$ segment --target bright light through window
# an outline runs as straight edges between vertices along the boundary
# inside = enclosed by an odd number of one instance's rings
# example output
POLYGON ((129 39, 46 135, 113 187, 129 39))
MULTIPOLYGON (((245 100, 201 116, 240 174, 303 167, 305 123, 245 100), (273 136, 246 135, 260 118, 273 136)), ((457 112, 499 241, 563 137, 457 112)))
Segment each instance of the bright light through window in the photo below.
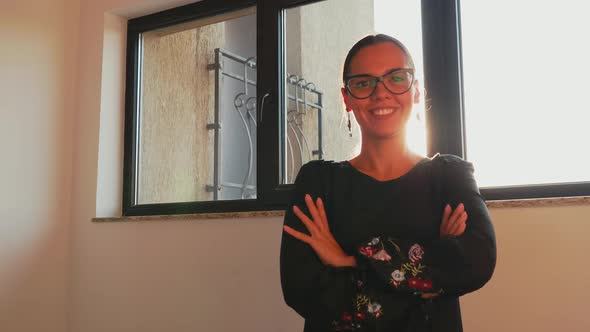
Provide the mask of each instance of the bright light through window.
MULTIPOLYGON (((423 63, 422 48, 421 12, 420 1, 394 0, 374 0, 374 12, 375 32, 389 35, 401 41, 408 49, 412 56, 416 66, 418 83, 423 87, 422 70, 423 63)), ((423 97, 421 102, 414 107, 417 116, 412 117, 408 125, 408 143, 410 148, 419 154, 426 155, 426 136, 423 97)))
POLYGON ((461 1, 461 19, 466 125, 467 158, 475 164, 479 186, 499 186, 590 181, 590 158, 587 145, 590 141, 590 103, 588 99, 590 88, 590 48, 587 41, 590 30, 585 1, 567 0, 556 2, 496 0, 492 2, 478 1, 461 1))

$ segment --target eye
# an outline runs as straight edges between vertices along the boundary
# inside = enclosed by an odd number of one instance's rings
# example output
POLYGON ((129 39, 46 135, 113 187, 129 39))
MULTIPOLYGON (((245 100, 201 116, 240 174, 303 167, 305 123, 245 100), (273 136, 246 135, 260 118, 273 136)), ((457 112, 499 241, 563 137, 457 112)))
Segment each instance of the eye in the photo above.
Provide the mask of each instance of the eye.
POLYGON ((395 83, 404 82, 406 79, 405 74, 401 73, 394 73, 396 74, 392 74, 389 79, 393 82, 395 83))
POLYGON ((352 88, 364 88, 371 87, 373 84, 374 86, 373 80, 370 78, 354 78, 349 81, 349 87, 352 88))
POLYGON ((354 87, 368 87, 370 84, 369 80, 360 80, 362 81, 357 81, 353 83, 354 85, 354 87))

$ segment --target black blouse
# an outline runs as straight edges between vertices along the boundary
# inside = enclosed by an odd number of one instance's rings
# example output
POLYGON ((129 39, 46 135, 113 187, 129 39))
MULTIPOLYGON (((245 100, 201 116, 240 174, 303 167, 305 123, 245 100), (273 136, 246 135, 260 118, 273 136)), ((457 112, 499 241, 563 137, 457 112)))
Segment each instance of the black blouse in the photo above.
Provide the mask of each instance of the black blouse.
POLYGON ((305 319, 304 332, 349 331, 462 331, 458 297, 481 288, 491 277, 495 266, 496 251, 494 230, 484 201, 480 194, 473 176, 472 164, 452 155, 437 155, 431 159, 425 158, 404 175, 390 181, 379 181, 357 170, 349 162, 312 161, 304 165, 297 176, 291 205, 286 210, 284 224, 308 234, 303 223, 292 213, 292 205, 296 205, 309 216, 304 199, 305 194, 310 194, 313 198, 322 197, 332 233, 345 252, 357 258, 357 268, 338 268, 324 265, 308 245, 284 233, 281 248, 281 283, 286 303, 305 319), (440 238, 439 229, 444 207, 448 203, 454 208, 462 202, 468 214, 467 227, 463 235, 440 238), (435 292, 441 293, 432 300, 422 300, 420 294, 435 292))

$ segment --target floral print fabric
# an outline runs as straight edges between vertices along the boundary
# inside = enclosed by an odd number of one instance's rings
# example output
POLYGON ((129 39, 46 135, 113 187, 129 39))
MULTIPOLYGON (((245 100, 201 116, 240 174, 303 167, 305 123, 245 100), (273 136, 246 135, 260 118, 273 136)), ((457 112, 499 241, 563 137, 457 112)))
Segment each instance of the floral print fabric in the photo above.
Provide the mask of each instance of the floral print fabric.
POLYGON ((439 292, 440 290, 434 290, 433 283, 429 276, 427 267, 423 263, 425 252, 424 248, 418 243, 412 243, 407 250, 402 250, 403 244, 397 240, 390 237, 376 237, 360 246, 358 250, 361 258, 365 258, 374 269, 382 278, 387 280, 388 284, 393 287, 400 290, 408 290, 417 295, 432 292, 439 292))
MULTIPOLYGON (((388 237, 374 237, 359 247, 357 259, 364 259, 380 277, 380 279, 385 280, 390 287, 402 292, 407 291, 417 296, 427 293, 438 292, 442 294, 442 290, 435 290, 426 265, 422 264, 426 249, 416 242, 405 247, 399 240, 388 237)), ((356 280, 357 294, 353 301, 353 311, 343 312, 341 319, 332 321, 332 330, 337 331, 356 331, 361 330, 368 325, 372 325, 380 318, 387 314, 378 299, 369 296, 363 280, 356 280)))
POLYGON ((332 323, 332 329, 335 331, 354 331, 363 328, 368 322, 376 320, 383 316, 383 309, 380 303, 377 302, 365 294, 359 293, 354 300, 354 312, 344 312, 341 319, 338 321, 334 320, 332 323))
POLYGON ((384 312, 381 304, 374 298, 368 295, 365 288, 365 283, 360 279, 356 281, 357 293, 353 300, 352 311, 350 312, 344 312, 339 320, 332 321, 332 331, 356 331, 360 330, 368 325, 374 324, 376 320, 383 316, 384 312))

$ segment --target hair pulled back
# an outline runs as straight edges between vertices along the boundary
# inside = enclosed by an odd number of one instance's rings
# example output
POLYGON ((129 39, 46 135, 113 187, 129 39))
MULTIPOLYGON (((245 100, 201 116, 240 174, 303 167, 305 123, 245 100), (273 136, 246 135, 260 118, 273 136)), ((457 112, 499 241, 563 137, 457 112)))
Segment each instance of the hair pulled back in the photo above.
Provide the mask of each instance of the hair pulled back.
POLYGON ((342 78, 343 82, 345 82, 346 78, 349 74, 351 62, 353 57, 362 49, 368 46, 384 42, 388 42, 392 43, 401 49, 405 53, 407 65, 414 70, 414 63, 412 58, 409 52, 405 46, 398 40, 388 35, 382 34, 377 34, 375 35, 369 35, 361 39, 352 46, 347 55, 344 64, 342 78))

